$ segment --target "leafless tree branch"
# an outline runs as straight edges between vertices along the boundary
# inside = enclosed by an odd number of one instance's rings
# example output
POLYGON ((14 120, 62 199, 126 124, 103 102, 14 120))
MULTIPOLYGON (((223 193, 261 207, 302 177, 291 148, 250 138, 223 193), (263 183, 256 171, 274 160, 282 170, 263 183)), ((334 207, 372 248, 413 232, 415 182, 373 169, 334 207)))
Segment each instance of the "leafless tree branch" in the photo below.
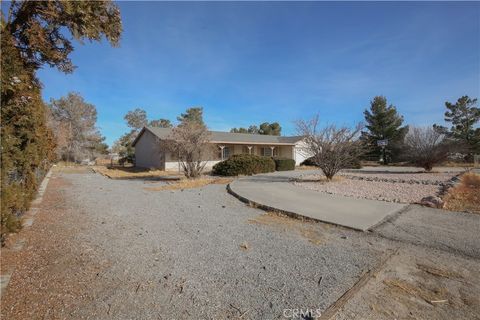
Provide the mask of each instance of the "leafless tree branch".
POLYGON ((322 171, 329 181, 332 179, 336 173, 354 163, 364 152, 364 148, 358 139, 360 133, 362 128, 362 124, 358 124, 355 128, 351 129, 347 127, 338 127, 334 125, 329 125, 319 128, 319 116, 317 115, 309 120, 301 120, 296 122, 297 131, 305 137, 305 142, 308 153, 312 154, 315 162, 322 171))

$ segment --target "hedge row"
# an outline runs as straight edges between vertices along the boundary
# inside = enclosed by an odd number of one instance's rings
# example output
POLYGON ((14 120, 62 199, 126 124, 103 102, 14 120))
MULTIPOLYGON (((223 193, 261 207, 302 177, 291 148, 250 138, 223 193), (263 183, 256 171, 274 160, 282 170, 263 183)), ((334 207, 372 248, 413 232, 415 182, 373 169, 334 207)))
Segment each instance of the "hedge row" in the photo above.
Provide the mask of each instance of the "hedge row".
MULTIPOLYGON (((362 167, 360 159, 356 159, 346 166, 345 169, 361 169, 362 167)), ((300 165, 303 166, 318 166, 315 161, 314 157, 310 157, 303 161, 300 165)))
POLYGON ((295 168, 295 160, 291 159, 283 158, 274 158, 275 166, 275 170, 278 171, 283 171, 294 170, 295 168))
POLYGON ((213 173, 217 175, 227 176, 248 175, 263 173, 274 172, 276 166, 274 161, 272 158, 245 154, 239 155, 233 155, 228 159, 218 163, 213 166, 213 173))

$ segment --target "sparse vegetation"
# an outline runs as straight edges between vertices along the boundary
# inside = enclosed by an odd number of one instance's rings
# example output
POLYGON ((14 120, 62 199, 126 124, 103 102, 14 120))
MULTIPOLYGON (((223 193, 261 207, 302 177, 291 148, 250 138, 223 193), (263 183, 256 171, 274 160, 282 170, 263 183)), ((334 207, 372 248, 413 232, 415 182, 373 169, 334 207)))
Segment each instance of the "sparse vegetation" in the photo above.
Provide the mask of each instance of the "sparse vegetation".
POLYGON ((480 214, 480 175, 473 173, 467 173, 462 176, 460 184, 450 190, 444 198, 445 206, 446 209, 456 211, 467 211, 475 213, 480 214))
POLYGON ((177 190, 199 188, 207 185, 214 184, 227 184, 233 181, 233 179, 226 178, 222 178, 200 177, 202 178, 190 179, 184 179, 177 182, 155 187, 146 187, 145 190, 152 191, 177 190))
POLYGON ((98 166, 93 168, 95 171, 101 173, 101 174, 113 179, 141 179, 169 177, 171 178, 179 175, 177 172, 166 171, 160 170, 152 170, 135 167, 114 167, 98 166))

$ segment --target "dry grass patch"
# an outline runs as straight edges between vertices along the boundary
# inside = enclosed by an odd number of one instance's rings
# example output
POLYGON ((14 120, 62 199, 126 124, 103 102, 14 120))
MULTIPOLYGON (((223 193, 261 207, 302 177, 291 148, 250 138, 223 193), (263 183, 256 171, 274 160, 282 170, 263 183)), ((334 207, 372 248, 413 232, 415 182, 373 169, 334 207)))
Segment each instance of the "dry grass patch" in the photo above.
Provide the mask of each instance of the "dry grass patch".
POLYGON ((445 208, 449 210, 458 211, 465 211, 480 214, 480 175, 473 173, 467 173, 462 176, 460 184, 450 190, 444 198, 445 204, 445 208))
POLYGON ((319 170, 319 168, 315 166, 306 165, 300 165, 302 166, 297 166, 296 165, 295 170, 319 170))
POLYGON ((203 178, 191 179, 184 179, 174 183, 168 183, 168 184, 156 187, 148 187, 144 188, 145 190, 152 191, 175 190, 188 189, 199 188, 207 185, 214 184, 227 184, 233 181, 233 179, 227 178, 207 178, 203 178))
POLYGON ((59 172, 68 174, 72 174, 79 173, 79 174, 84 173, 91 172, 92 168, 87 166, 77 165, 67 165, 64 163, 60 164, 57 164, 53 169, 54 172, 59 172))
POLYGON ((440 286, 431 288, 419 283, 414 284, 401 279, 386 279, 382 282, 390 288, 391 288, 396 295, 403 293, 416 298, 419 298, 430 304, 441 302, 447 302, 448 292, 445 288, 440 286))
POLYGON ((165 171, 161 170, 152 170, 134 167, 113 167, 98 166, 94 167, 95 171, 112 179, 126 179, 149 178, 174 177, 180 175, 176 172, 165 171))
POLYGON ((440 277, 447 278, 456 278, 460 279, 463 278, 462 275, 452 271, 440 269, 440 268, 430 266, 423 264, 418 264, 417 262, 417 268, 429 274, 440 277))

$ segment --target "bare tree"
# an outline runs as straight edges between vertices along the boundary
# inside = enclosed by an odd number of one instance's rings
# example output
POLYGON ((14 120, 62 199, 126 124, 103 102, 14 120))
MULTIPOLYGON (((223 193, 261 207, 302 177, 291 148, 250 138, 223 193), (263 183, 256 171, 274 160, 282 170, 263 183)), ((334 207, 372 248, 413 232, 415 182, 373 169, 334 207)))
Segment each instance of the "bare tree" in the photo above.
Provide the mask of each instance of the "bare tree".
POLYGON ((195 178, 201 175, 209 157, 213 151, 213 147, 210 143, 210 134, 205 125, 196 121, 184 121, 183 123, 172 129, 172 132, 167 140, 163 141, 167 150, 177 156, 186 177, 189 178, 195 178))
POLYGON ((364 148, 358 139, 360 133, 362 128, 360 124, 353 129, 345 127, 338 127, 331 125, 319 128, 319 116, 317 115, 312 119, 307 121, 303 120, 297 121, 296 125, 298 133, 305 137, 304 142, 307 153, 312 154, 315 162, 322 171, 328 180, 331 180, 340 170, 348 167, 360 157, 364 152, 364 148))
POLYGON ((423 168, 427 171, 432 171, 433 166, 446 160, 450 151, 450 145, 445 138, 445 135, 431 127, 411 127, 405 139, 405 154, 406 158, 416 165, 423 168))

